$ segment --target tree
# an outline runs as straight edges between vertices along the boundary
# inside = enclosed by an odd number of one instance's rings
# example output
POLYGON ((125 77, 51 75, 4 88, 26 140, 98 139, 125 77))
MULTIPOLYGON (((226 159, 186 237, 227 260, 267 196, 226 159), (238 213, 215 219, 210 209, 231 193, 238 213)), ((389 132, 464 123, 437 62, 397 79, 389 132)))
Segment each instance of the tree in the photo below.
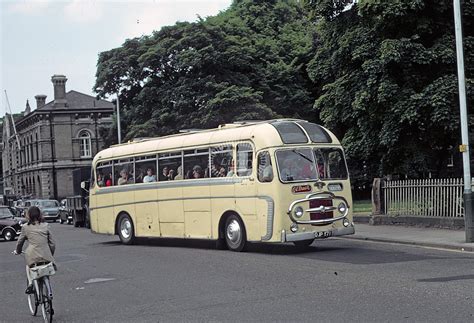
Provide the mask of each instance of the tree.
POLYGON ((183 128, 208 128, 236 120, 267 119, 279 116, 304 116, 311 112, 313 98, 311 82, 305 70, 312 46, 310 30, 312 26, 307 22, 305 13, 297 1, 260 1, 242 0, 233 2, 230 8, 216 16, 199 20, 195 23, 179 23, 169 27, 165 27, 149 36, 127 40, 121 47, 100 53, 94 89, 102 98, 120 91, 120 101, 123 108, 123 129, 126 134, 125 139, 174 133, 183 128))
MULTIPOLYGON (((320 114, 322 121, 341 138, 350 162, 352 175, 362 181, 386 174, 404 174, 415 177, 431 172, 442 176, 448 158, 459 139, 459 115, 452 2, 440 0, 382 1, 372 0, 361 0, 349 7, 346 1, 322 1, 307 1, 306 5, 317 23, 318 46, 308 68, 308 72, 318 91, 313 111, 320 114)), ((474 46, 473 2, 464 2, 464 34, 468 88, 468 105, 472 104, 474 58, 472 50, 474 46)))

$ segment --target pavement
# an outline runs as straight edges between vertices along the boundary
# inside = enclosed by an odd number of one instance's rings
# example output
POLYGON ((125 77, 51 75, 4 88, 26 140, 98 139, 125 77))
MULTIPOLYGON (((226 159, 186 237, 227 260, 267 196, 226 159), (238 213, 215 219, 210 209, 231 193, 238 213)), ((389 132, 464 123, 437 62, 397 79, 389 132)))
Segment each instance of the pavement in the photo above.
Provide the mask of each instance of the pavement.
POLYGON ((465 230, 454 230, 431 228, 407 226, 387 225, 375 225, 355 223, 355 234, 350 236, 345 236, 349 239, 366 240, 373 241, 394 243, 412 245, 468 252, 474 252, 474 243, 466 243, 465 234, 465 230))

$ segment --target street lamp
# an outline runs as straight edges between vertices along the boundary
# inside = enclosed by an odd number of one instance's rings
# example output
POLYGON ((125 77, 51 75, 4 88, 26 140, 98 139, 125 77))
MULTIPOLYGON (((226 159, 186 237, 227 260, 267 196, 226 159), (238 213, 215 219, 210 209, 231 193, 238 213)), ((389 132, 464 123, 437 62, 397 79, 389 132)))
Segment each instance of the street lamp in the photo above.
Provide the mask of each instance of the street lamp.
POLYGON ((460 146, 460 151, 463 156, 464 189, 464 217, 466 242, 474 242, 473 206, 473 198, 470 167, 470 155, 468 131, 466 93, 464 67, 461 15, 460 0, 453 0, 455 28, 456 43, 457 61, 458 79, 459 97, 460 107, 462 144, 460 146))
POLYGON ((120 113, 119 96, 120 92, 121 91, 117 92, 117 99, 116 103, 117 107, 117 122, 118 140, 118 144, 121 144, 121 132, 120 117, 120 113))

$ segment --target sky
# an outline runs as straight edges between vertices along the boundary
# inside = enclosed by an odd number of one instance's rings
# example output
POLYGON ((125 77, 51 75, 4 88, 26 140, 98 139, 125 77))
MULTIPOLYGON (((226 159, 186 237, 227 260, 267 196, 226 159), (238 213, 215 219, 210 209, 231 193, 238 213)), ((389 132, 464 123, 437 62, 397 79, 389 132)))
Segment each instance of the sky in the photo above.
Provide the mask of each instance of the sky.
POLYGON ((121 46, 127 38, 132 38, 150 34, 164 26, 172 25, 179 21, 195 21, 199 15, 204 18, 215 15, 229 7, 232 1, 228 0, 65 0, 0 0, 0 86, 1 92, 0 117, 8 111, 5 90, 13 113, 24 111, 28 99, 32 110, 36 109, 35 94, 47 94, 47 102, 53 100, 53 88, 50 77, 55 74, 62 74, 67 76, 66 91, 75 90, 86 94, 95 95, 92 90, 95 80, 96 66, 99 53, 121 46))

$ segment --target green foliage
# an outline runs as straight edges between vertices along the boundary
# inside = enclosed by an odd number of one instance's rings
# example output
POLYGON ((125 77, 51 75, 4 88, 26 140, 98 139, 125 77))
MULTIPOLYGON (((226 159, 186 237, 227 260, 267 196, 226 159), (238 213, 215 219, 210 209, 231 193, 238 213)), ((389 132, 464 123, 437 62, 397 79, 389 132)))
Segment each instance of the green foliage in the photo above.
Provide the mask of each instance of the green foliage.
MULTIPOLYGON (((419 176, 429 171, 441 174, 446 165, 446 159, 460 138, 453 14, 452 2, 439 0, 396 0, 392 1, 362 0, 343 11, 346 1, 329 1, 305 2, 314 17, 322 17, 316 22, 319 44, 307 71, 319 90, 313 111, 320 113, 322 121, 342 139, 349 159, 352 175, 360 181, 369 181, 375 176, 397 173, 413 176, 419 176)), ((466 2, 463 9, 466 74, 468 78, 468 106, 473 102, 472 81, 474 64, 473 3, 466 2)))
MULTIPOLYGON (((322 123, 341 138, 347 154, 351 174, 356 186, 362 186, 377 176, 397 173, 415 177, 431 172, 443 175, 447 158, 457 145, 460 137, 453 13, 452 2, 441 0, 314 0, 292 1, 234 0, 230 8, 216 16, 190 23, 178 23, 155 32, 151 35, 128 40, 120 47, 99 54, 95 90, 102 98, 119 92, 122 111, 122 127, 126 139, 169 134, 185 128, 207 128, 238 120, 296 117, 322 123)), ((463 12, 468 105, 472 107, 474 75, 474 6, 472 1, 464 1, 463 12)), ((102 129, 109 143, 115 142, 114 130, 102 129)))
POLYGON ((102 97, 119 92, 122 111, 122 128, 126 134, 125 139, 174 133, 183 128, 208 128, 236 120, 265 119, 281 116, 306 115, 310 113, 313 100, 311 82, 306 73, 305 69, 312 46, 310 28, 303 10, 296 1, 259 1, 243 0, 234 2, 228 10, 216 16, 193 23, 178 23, 173 26, 163 28, 149 36, 128 40, 120 47, 100 54, 98 64, 94 90, 102 97))

